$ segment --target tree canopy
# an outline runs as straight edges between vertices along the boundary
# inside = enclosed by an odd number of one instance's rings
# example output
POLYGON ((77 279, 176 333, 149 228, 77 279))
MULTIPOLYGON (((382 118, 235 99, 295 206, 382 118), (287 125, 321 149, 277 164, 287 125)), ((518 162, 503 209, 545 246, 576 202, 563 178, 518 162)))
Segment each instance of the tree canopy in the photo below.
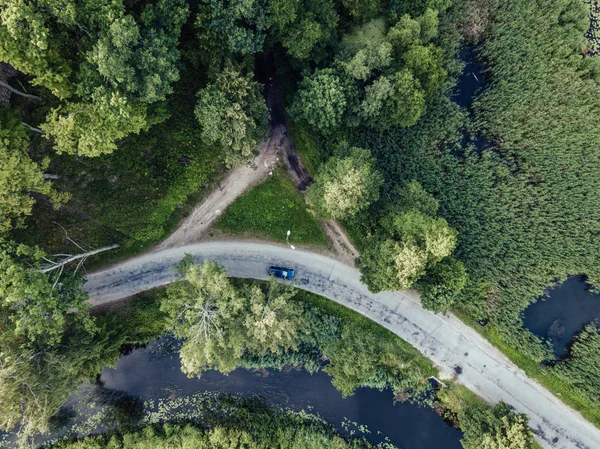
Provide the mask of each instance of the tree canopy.
POLYGON ((0 110, 0 172, 0 238, 12 228, 15 223, 20 224, 24 215, 30 215, 34 200, 30 195, 31 192, 49 196, 52 200, 57 201, 65 199, 65 195, 58 194, 52 187, 50 181, 45 180, 43 176, 43 170, 47 168, 49 160, 45 159, 38 163, 34 162, 29 155, 29 141, 26 128, 22 126, 17 115, 4 106, 0 110))
POLYGON ((265 135, 268 118, 268 111, 261 94, 259 84, 252 80, 251 75, 244 75, 232 68, 228 68, 219 75, 214 83, 209 84, 197 93, 198 100, 195 110, 195 114, 202 129, 202 138, 206 143, 218 145, 223 150, 225 161, 231 166, 248 160, 252 155, 260 139, 265 135))
POLYGON ((379 198, 379 188, 383 180, 381 176, 374 168, 374 161, 369 151, 358 148, 343 148, 339 155, 331 157, 328 161, 319 168, 314 184, 310 186, 306 198, 307 203, 316 211, 319 216, 326 218, 341 219, 348 218, 367 207, 379 198))
POLYGON ((225 269, 212 262, 205 261, 202 266, 194 265, 189 257, 182 262, 179 269, 183 278, 168 287, 168 296, 160 308, 169 316, 171 329, 176 337, 185 339, 180 352, 183 371, 190 376, 200 376, 205 370, 214 369, 227 373, 239 366, 246 350, 251 349, 263 354, 267 351, 274 353, 294 346, 300 325, 298 318, 301 309, 289 299, 293 296, 292 290, 273 280, 265 293, 258 285, 244 290, 237 289, 227 277, 225 269))
POLYGON ((342 120, 348 106, 348 87, 336 72, 332 69, 316 70, 312 75, 303 79, 289 112, 294 117, 307 123, 326 134, 331 132, 342 124, 342 120))
POLYGON ((465 449, 532 449, 534 443, 532 430, 527 426, 528 418, 522 414, 515 414, 507 404, 501 402, 491 409, 484 404, 468 407, 459 414, 459 420, 464 436, 461 442, 465 449))
POLYGON ((84 380, 92 378, 107 364, 113 363, 119 353, 118 329, 100 329, 88 312, 87 295, 80 290, 84 279, 65 272, 60 279, 56 279, 56 272, 44 273, 40 270, 40 264, 46 255, 39 249, 0 240, 0 429, 9 431, 20 421, 20 433, 24 438, 46 430, 50 419, 84 380))
POLYGON ((381 219, 379 227, 375 234, 368 237, 368 242, 357 262, 362 274, 362 279, 369 287, 371 291, 408 289, 433 266, 452 253, 456 245, 457 232, 449 226, 445 219, 434 216, 438 204, 428 195, 416 181, 411 181, 402 188, 398 195, 402 200, 381 219), (421 202, 415 202, 421 198, 425 199, 421 202))

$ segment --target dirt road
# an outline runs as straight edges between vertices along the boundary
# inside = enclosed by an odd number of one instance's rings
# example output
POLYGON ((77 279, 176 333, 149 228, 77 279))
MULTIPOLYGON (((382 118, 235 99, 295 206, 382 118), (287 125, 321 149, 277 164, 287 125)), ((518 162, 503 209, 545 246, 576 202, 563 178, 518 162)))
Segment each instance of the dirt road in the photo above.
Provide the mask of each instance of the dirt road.
POLYGON ((89 292, 91 302, 95 305, 105 304, 170 282, 174 277, 173 267, 189 252, 200 262, 206 259, 216 261, 226 267, 231 276, 265 280, 268 266, 273 265, 287 266, 296 270, 299 287, 328 298, 355 310, 387 328, 411 344, 437 365, 445 376, 457 376, 457 380, 488 402, 495 403, 502 400, 514 406, 518 412, 526 413, 539 441, 545 448, 568 449, 600 449, 600 431, 526 375, 480 335, 452 315, 435 315, 420 307, 417 293, 410 291, 373 294, 360 281, 360 273, 354 268, 328 257, 302 250, 295 250, 271 244, 221 241, 199 243, 147 253, 101 271, 89 275, 85 290, 89 292))
POLYGON ((167 248, 180 246, 196 242, 202 237, 215 221, 225 210, 230 205, 242 194, 268 177, 278 159, 278 154, 281 149, 281 145, 286 133, 285 125, 277 125, 272 128, 270 137, 257 149, 258 155, 250 166, 235 168, 231 169, 221 182, 219 187, 214 190, 194 208, 190 215, 184 219, 177 229, 167 238, 154 248, 151 252, 156 252, 167 248))

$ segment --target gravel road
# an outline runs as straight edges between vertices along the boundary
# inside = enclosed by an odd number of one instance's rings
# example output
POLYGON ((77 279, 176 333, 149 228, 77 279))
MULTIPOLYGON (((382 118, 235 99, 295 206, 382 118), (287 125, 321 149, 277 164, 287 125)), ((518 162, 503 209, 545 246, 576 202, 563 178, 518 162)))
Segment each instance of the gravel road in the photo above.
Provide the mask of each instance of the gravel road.
POLYGON ((85 290, 89 292, 92 304, 99 305, 118 300, 146 290, 166 284, 174 279, 174 267, 186 253, 192 254, 198 261, 213 260, 226 267, 231 276, 265 280, 269 265, 281 265, 295 269, 298 287, 331 299, 368 317, 406 340, 436 364, 445 377, 457 376, 459 382, 490 403, 502 400, 514 406, 518 412, 526 413, 540 443, 546 448, 567 449, 600 449, 600 431, 525 374, 476 332, 452 315, 435 315, 420 307, 418 294, 414 291, 371 293, 360 281, 360 273, 354 268, 325 256, 306 251, 262 243, 230 242, 217 242, 213 241, 163 249, 148 253, 89 275, 85 290))

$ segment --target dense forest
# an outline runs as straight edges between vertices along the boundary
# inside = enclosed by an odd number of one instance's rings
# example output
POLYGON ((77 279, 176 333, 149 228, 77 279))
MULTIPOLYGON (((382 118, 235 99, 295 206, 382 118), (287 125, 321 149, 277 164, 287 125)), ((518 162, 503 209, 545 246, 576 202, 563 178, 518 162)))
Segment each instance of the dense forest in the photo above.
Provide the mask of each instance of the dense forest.
MULTIPOLYGON (((438 312, 453 310, 469 319, 487 320, 507 344, 536 363, 544 361, 556 376, 597 403, 600 329, 591 322, 577 338, 565 360, 554 360, 548 345, 522 328, 522 311, 551 286, 571 275, 584 274, 593 288, 600 284, 600 179, 597 120, 600 115, 597 4, 580 0, 540 0, 515 2, 460 0, 263 0, 186 2, 182 0, 0 0, 0 418, 0 428, 9 429, 22 419, 24 434, 43 429, 71 391, 116 359, 120 344, 146 341, 145 336, 121 334, 110 316, 95 318, 88 314, 80 265, 65 266, 63 254, 119 246, 90 262, 98 266, 139 253, 167 236, 198 198, 229 168, 246 164, 269 129, 270 110, 264 96, 264 57, 275 60, 273 77, 295 135, 309 136, 316 151, 309 159, 315 182, 306 192, 306 206, 318 219, 339 219, 362 254, 356 263, 371 291, 417 288, 425 308, 438 312), (463 68, 465 47, 483 64, 485 86, 470 105, 458 105, 455 86, 463 68)), ((181 320, 179 308, 205 288, 204 276, 221 276, 223 303, 207 305, 235 324, 226 334, 205 335, 201 344, 184 345, 182 356, 185 371, 196 375, 209 368, 295 364, 318 370, 317 356, 329 355, 327 370, 345 395, 362 385, 421 391, 427 370, 386 340, 323 317, 290 301, 292 292, 231 285, 216 266, 206 273, 188 264, 164 313, 171 318, 169 330, 190 342, 198 323, 181 320), (272 310, 278 341, 250 321, 265 311, 264 295, 276 295, 282 309, 272 310), (389 367, 371 361, 388 359, 388 351, 404 354, 389 367)))

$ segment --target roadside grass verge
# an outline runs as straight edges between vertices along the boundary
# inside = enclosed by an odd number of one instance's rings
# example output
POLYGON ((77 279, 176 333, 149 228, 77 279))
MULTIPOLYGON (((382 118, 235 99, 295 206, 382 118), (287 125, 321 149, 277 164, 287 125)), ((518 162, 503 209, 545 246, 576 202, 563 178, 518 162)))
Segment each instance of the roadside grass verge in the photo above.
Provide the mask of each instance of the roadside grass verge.
POLYGON ((160 310, 161 300, 166 296, 166 287, 159 287, 154 289, 139 293, 130 298, 104 305, 97 306, 90 309, 90 314, 102 320, 112 316, 115 318, 114 325, 124 340, 126 345, 144 345, 162 336, 166 333, 166 314, 160 310))
POLYGON ((562 379, 558 376, 549 368, 544 369, 535 361, 526 356, 507 343, 495 327, 491 323, 484 327, 476 323, 473 319, 463 312, 454 310, 455 315, 473 328, 495 346, 514 363, 520 368, 524 370, 527 376, 536 380, 543 386, 559 398, 563 402, 577 411, 595 426, 600 428, 600 404, 589 399, 585 393, 580 391, 572 385, 562 379))
POLYGON ((418 367, 426 377, 439 375, 438 370, 433 366, 432 362, 423 355, 415 348, 407 342, 384 327, 361 314, 331 300, 309 292, 298 289, 295 298, 318 309, 321 314, 326 315, 332 315, 340 319, 341 322, 352 322, 354 328, 359 330, 365 334, 374 336, 378 341, 387 342, 394 347, 395 351, 400 354, 402 359, 418 367))
POLYGON ((294 245, 299 244, 315 245, 330 248, 330 244, 318 220, 308 212, 304 201, 297 191, 293 183, 279 169, 263 183, 257 186, 237 199, 224 213, 215 224, 215 228, 222 232, 266 239, 285 243, 287 230, 291 231, 289 242, 294 245))

